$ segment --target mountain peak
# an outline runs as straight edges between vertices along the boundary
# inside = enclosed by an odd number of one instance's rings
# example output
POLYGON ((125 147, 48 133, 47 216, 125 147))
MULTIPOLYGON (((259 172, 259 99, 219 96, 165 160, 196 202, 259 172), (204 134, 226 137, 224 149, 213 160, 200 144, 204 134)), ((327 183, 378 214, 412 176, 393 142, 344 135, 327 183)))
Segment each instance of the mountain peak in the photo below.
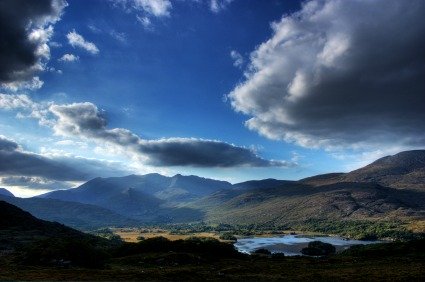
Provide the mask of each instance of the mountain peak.
POLYGON ((425 150, 414 150, 410 151, 406 151, 398 153, 394 155, 383 157, 368 165, 359 169, 353 171, 347 174, 343 178, 344 181, 362 182, 376 182, 382 185, 395 188, 402 188, 425 189, 425 150))
POLYGON ((409 151, 406 151, 398 153, 394 155, 387 156, 379 159, 369 165, 390 165, 394 166, 395 165, 407 167, 408 166, 424 167, 425 165, 425 150, 413 150, 409 151))

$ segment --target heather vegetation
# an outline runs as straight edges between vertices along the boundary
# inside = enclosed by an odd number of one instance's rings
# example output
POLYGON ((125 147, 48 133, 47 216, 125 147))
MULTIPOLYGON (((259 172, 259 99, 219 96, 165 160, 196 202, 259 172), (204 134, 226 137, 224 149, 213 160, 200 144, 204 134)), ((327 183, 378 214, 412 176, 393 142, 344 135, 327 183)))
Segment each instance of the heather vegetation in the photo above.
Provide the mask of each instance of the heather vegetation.
POLYGON ((152 228, 160 228, 164 230, 170 230, 170 234, 190 234, 208 232, 216 233, 220 234, 220 239, 227 240, 233 240, 238 236, 242 237, 266 234, 277 234, 297 232, 308 232, 337 235, 348 238, 363 240, 376 240, 380 239, 389 240, 408 240, 421 238, 425 235, 420 232, 413 232, 407 229, 407 223, 400 220, 335 220, 333 221, 325 219, 310 219, 303 221, 293 222, 289 224, 282 225, 271 222, 267 223, 243 224, 209 224, 204 222, 187 224, 181 224, 146 226, 147 229, 152 228))
POLYGON ((205 238, 191 238, 186 240, 170 241, 162 237, 144 240, 138 243, 123 243, 119 246, 102 249, 86 245, 81 242, 51 240, 37 243, 25 252, 21 250, 20 258, 24 257, 28 259, 16 262, 16 254, 0 257, 0 280, 26 280, 30 279, 53 280, 181 280, 189 281, 206 280, 235 280, 239 281, 254 280, 312 280, 367 279, 418 280, 425 275, 424 265, 425 241, 421 240, 353 247, 340 254, 332 255, 332 247, 325 244, 312 243, 308 246, 321 253, 309 253, 312 257, 286 257, 280 254, 272 254, 264 249, 259 249, 252 255, 244 255, 237 252, 231 244, 205 238))
POLYGON ((352 221, 341 221, 319 220, 311 219, 299 225, 299 228, 304 230, 329 234, 336 234, 344 237, 365 240, 389 239, 392 240, 408 240, 420 238, 425 235, 421 233, 414 233, 406 228, 404 223, 400 221, 368 221, 364 220, 352 221))

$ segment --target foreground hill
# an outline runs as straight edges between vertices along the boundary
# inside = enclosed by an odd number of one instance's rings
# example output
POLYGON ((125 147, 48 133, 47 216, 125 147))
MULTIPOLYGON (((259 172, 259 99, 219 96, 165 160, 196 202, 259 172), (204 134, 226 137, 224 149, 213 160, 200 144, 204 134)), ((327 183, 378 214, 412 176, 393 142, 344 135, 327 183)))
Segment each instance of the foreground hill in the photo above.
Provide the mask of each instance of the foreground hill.
POLYGON ((92 241, 95 243, 104 241, 103 239, 90 235, 81 232, 58 223, 41 220, 33 216, 29 213, 13 205, 3 201, 0 201, 0 248, 7 249, 18 247, 43 239, 56 238, 82 239, 92 241))
POLYGON ((0 195, 12 197, 14 197, 14 196, 11 192, 4 188, 0 188, 0 195))
POLYGON ((16 206, 24 210, 28 211, 32 214, 41 219, 51 221, 55 221, 79 229, 87 230, 100 228, 106 226, 137 226, 141 223, 136 220, 128 218, 104 208, 98 206, 58 200, 35 198, 21 198, 4 196, 0 195, 0 199, 16 206))

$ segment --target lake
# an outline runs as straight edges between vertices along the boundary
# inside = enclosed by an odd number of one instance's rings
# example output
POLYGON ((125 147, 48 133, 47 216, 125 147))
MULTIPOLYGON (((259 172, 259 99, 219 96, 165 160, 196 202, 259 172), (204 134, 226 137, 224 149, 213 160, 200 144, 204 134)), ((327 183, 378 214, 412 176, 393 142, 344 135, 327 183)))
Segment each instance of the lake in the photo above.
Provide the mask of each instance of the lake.
POLYGON ((353 240, 335 236, 320 236, 298 235, 281 235, 283 236, 271 237, 255 237, 238 239, 234 245, 239 252, 250 254, 256 250, 262 248, 266 249, 274 253, 283 253, 288 256, 302 255, 301 253, 301 249, 307 246, 309 242, 316 241, 320 241, 325 243, 329 243, 335 246, 337 252, 348 248, 354 245, 379 243, 383 241, 373 241, 353 240))

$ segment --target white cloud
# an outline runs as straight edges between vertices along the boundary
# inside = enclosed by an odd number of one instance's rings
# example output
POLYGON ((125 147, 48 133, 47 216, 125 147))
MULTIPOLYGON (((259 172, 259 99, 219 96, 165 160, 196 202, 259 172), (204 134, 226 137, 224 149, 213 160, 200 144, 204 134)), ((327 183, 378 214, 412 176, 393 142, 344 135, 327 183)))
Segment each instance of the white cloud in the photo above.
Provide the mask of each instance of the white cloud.
POLYGON ((126 43, 127 41, 127 37, 125 33, 123 32, 118 32, 114 30, 113 29, 110 33, 111 36, 118 41, 123 42, 121 43, 126 43))
POLYGON ((9 90, 13 92, 17 92, 17 91, 26 89, 31 90, 35 90, 39 89, 43 86, 44 82, 37 76, 36 76, 34 77, 33 77, 29 80, 21 81, 17 81, 5 83, 1 84, 2 88, 9 90))
POLYGON ((54 26, 50 25, 49 26, 44 28, 42 27, 35 29, 34 29, 28 34, 29 41, 36 45, 37 47, 35 51, 35 54, 41 58, 48 59, 46 60, 50 59, 50 49, 48 43, 48 42, 53 34, 53 27, 54 26))
POLYGON ((168 0, 133 0, 133 4, 136 9, 145 11, 147 13, 156 17, 160 17, 169 16, 172 5, 170 1, 168 0))
POLYGON ((49 116, 48 106, 52 103, 38 103, 31 100, 27 95, 21 94, 4 94, 0 93, 0 109, 7 110, 19 110, 25 111, 25 113, 19 112, 17 114, 17 118, 33 118, 38 120, 40 125, 47 126, 51 126, 51 120, 49 116))
POLYGON ((100 33, 103 31, 94 25, 89 23, 88 27, 92 32, 96 33, 100 33))
POLYGON ((0 92, 0 108, 3 109, 7 110, 23 108, 32 108, 34 104, 34 103, 27 95, 21 94, 16 95, 2 94, 0 92))
POLYGON ((230 55, 233 60, 233 66, 240 68, 242 67, 244 63, 244 59, 242 55, 238 52, 236 50, 232 50, 230 53, 230 55))
POLYGON ((59 61, 68 62, 74 62, 79 60, 79 56, 77 56, 73 54, 64 54, 59 60, 59 61))
POLYGON ((86 41, 83 37, 83 36, 79 34, 74 30, 73 31, 68 33, 67 36, 68 41, 71 46, 75 47, 79 47, 87 51, 92 54, 96 54, 99 53, 99 50, 95 44, 91 42, 86 41))
POLYGON ((210 10, 215 13, 217 13, 227 8, 227 6, 234 0, 210 0, 210 10))
POLYGON ((150 28, 152 24, 150 19, 147 17, 143 17, 137 16, 137 20, 142 24, 144 28, 150 28))
POLYGON ((330 0, 326 1, 315 0, 304 2, 300 11, 284 16, 279 21, 272 23, 273 34, 271 38, 261 44, 251 53, 249 65, 245 74, 246 80, 235 87, 228 96, 234 109, 249 116, 245 126, 269 138, 294 142, 301 146, 327 149, 348 148, 371 151, 382 147, 402 148, 423 147, 425 143, 425 86, 424 82, 425 72, 425 17, 425 2, 420 0, 404 1, 390 0, 354 1, 330 0))
POLYGON ((134 13, 138 21, 142 24, 144 28, 148 30, 152 30, 152 20, 155 19, 170 17, 172 8, 172 4, 170 0, 111 0, 115 7, 119 7, 128 13, 134 13))

